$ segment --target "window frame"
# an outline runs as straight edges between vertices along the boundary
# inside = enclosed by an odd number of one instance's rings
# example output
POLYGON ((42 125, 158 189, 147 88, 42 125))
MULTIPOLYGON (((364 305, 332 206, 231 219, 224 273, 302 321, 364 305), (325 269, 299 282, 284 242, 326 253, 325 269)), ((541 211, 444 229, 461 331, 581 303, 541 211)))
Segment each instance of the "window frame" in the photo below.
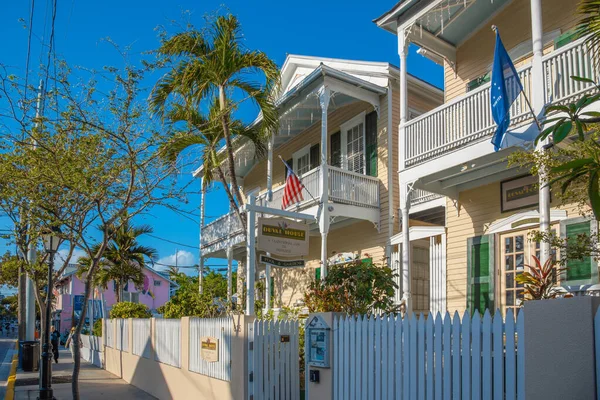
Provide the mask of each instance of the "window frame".
POLYGON ((361 172, 355 172, 366 175, 366 111, 363 111, 340 125, 341 137, 341 161, 342 169, 350 171, 348 163, 348 151, 347 147, 348 141, 348 131, 361 124, 361 122, 363 127, 362 138, 362 151, 363 167, 361 172))
POLYGON ((311 170, 310 150, 312 146, 310 143, 299 150, 293 153, 292 157, 293 161, 293 165, 291 166, 294 172, 299 176, 311 170), (305 157, 303 156, 308 156, 308 162, 306 171, 300 172, 298 168, 298 162, 300 158, 305 157))

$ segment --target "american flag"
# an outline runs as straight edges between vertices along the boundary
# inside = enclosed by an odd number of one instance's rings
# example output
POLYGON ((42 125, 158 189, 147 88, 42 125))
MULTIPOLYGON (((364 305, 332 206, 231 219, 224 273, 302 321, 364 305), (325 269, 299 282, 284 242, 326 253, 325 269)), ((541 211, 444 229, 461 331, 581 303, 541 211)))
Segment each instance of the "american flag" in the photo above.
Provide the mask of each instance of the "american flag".
POLYGON ((289 205, 297 203, 303 201, 302 190, 304 186, 296 175, 286 162, 282 160, 286 167, 287 175, 284 191, 282 202, 282 209, 286 209, 289 205))

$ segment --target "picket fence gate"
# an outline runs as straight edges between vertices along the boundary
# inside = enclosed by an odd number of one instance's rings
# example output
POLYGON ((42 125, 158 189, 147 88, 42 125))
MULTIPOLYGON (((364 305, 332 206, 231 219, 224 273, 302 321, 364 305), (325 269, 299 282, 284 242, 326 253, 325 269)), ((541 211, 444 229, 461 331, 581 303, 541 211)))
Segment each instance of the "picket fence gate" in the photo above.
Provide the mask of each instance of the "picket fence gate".
POLYGON ((462 319, 457 312, 453 318, 447 312, 443 318, 438 312, 436 317, 413 316, 406 318, 387 316, 335 318, 333 328, 334 399, 344 400, 349 399, 426 399, 521 400, 525 398, 524 375, 524 313, 520 310, 515 324, 513 312, 509 310, 504 321, 498 309, 493 318, 487 310, 482 319, 477 312, 472 318, 466 311, 462 319))
POLYGON ((248 325, 248 400, 300 400, 299 352, 299 326, 297 321, 265 321, 257 320, 248 325))

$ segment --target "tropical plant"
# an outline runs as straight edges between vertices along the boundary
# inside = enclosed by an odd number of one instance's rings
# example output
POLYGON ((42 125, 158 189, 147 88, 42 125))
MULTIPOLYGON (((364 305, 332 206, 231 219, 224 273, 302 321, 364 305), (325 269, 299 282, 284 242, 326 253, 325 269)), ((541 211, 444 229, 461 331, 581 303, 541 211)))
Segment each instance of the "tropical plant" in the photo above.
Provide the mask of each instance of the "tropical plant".
POLYGON ((151 318, 152 316, 151 312, 145 304, 136 303, 128 302, 121 302, 115 304, 111 309, 109 314, 110 318, 151 318))
POLYGON ((92 335, 94 336, 101 337, 103 332, 102 331, 102 319, 99 319, 95 321, 92 329, 92 335))
POLYGON ((327 276, 322 280, 316 280, 310 283, 304 295, 304 301, 310 312, 341 312, 351 315, 365 314, 369 315, 378 310, 386 312, 397 312, 393 299, 397 286, 394 280, 395 274, 388 266, 375 264, 371 261, 357 259, 348 263, 333 265, 329 267, 327 276))
MULTIPOLYGON (((143 246, 138 243, 138 238, 142 235, 152 233, 153 229, 149 226, 145 225, 135 226, 131 225, 129 219, 125 218, 119 226, 109 228, 112 234, 112 238, 105 251, 101 264, 101 268, 97 270, 94 279, 95 284, 107 290, 110 281, 114 282, 116 299, 117 303, 122 301, 123 289, 131 282, 140 290, 144 289, 145 274, 144 273, 144 265, 153 259, 157 256, 157 252, 154 248, 143 246)), ((87 265, 89 265, 89 258, 84 257, 79 260, 80 267, 79 274, 81 275, 87 271, 87 265)))
POLYGON ((558 280, 561 272, 567 270, 564 268, 559 268, 556 261, 550 258, 542 265, 540 261, 537 257, 533 256, 534 265, 526 265, 528 270, 516 275, 516 283, 524 285, 525 300, 539 300, 556 298, 561 293, 558 289, 558 280))
MULTIPOLYGON (((165 116, 169 97, 182 100, 198 109, 202 101, 218 104, 218 108, 211 106, 213 119, 220 122, 225 143, 228 174, 233 193, 230 200, 235 196, 238 205, 243 203, 235 171, 233 140, 236 132, 232 131, 232 114, 234 107, 231 96, 236 92, 242 95, 244 100, 251 100, 260 110, 262 119, 259 129, 260 136, 266 139, 277 126, 277 112, 271 96, 279 81, 279 72, 277 66, 265 53, 246 49, 243 45, 240 23, 235 16, 229 14, 224 16, 218 16, 204 32, 191 30, 177 34, 163 42, 158 50, 159 55, 176 60, 176 65, 161 78, 154 88, 150 98, 150 105, 156 113, 165 116), (248 79, 250 73, 265 81, 263 85, 248 79)), ((235 210, 238 206, 232 202, 232 206, 235 210)))
MULTIPOLYGON (((195 316, 205 318, 216 317, 221 315, 228 310, 223 307, 227 293, 227 281, 224 276, 213 271, 211 271, 203 277, 203 293, 198 292, 198 277, 191 277, 182 273, 172 276, 172 280, 179 284, 179 287, 172 298, 157 310, 161 314, 166 318, 180 318, 184 316, 195 316)), ((233 285, 235 285, 235 274, 233 274, 233 285)))

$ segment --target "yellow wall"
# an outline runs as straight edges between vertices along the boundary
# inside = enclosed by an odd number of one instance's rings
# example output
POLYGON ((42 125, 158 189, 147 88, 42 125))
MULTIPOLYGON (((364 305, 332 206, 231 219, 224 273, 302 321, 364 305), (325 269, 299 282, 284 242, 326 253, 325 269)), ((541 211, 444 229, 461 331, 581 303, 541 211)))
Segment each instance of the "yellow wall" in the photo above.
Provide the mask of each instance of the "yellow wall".
MULTIPOLYGON (((388 237, 398 232, 398 220, 397 216, 399 204, 398 161, 397 151, 398 147, 399 99, 398 83, 394 81, 392 97, 392 127, 393 199, 392 234, 388 233, 388 212, 389 204, 387 121, 388 117, 388 106, 387 95, 380 97, 380 110, 377 129, 378 135, 378 177, 380 181, 380 206, 381 214, 379 232, 371 222, 363 221, 337 229, 333 224, 328 236, 328 250, 330 254, 344 252, 354 252, 363 256, 368 253, 375 262, 383 262, 388 237)), ((320 235, 310 237, 310 253, 307 259, 307 267, 303 269, 285 270, 274 268, 275 296, 274 306, 289 306, 302 297, 307 282, 314 277, 314 268, 319 266, 321 242, 320 235)), ((286 161, 297 151, 308 145, 319 143, 321 125, 319 121, 291 140, 274 151, 273 176, 273 188, 283 185, 285 176, 283 164, 278 161, 278 154, 286 161)), ((341 125, 363 111, 369 112, 374 109, 370 104, 359 102, 339 109, 328 116, 328 135, 338 132, 341 125)), ((266 191, 267 161, 262 159, 244 179, 244 191, 250 191, 260 186, 261 192, 266 191)), ((426 97, 416 89, 411 87, 409 91, 409 107, 424 113, 440 104, 426 97)))
MULTIPOLYGON (((531 39, 531 17, 529 0, 514 0, 497 15, 485 23, 479 31, 474 34, 466 41, 458 47, 456 55, 457 65, 456 72, 446 63, 445 68, 445 97, 447 101, 466 93, 466 86, 469 81, 483 75, 488 72, 493 59, 493 52, 495 41, 494 32, 490 29, 491 25, 495 25, 499 28, 504 45, 508 51, 523 42, 531 39)), ((559 29, 562 34, 575 26, 579 18, 576 12, 578 0, 543 0, 542 5, 543 34, 559 29)), ((523 63, 516 62, 517 67, 523 63)))
MULTIPOLYGON (((457 310, 461 313, 466 309, 467 284, 467 238, 487 234, 488 229, 491 224, 519 212, 523 213, 524 209, 501 213, 500 181, 477 188, 461 192, 458 197, 458 209, 452 200, 448 198, 446 210, 447 242, 447 307, 450 312, 457 310)), ((556 199, 551 208, 566 210, 568 218, 579 217, 579 210, 576 205, 558 206, 556 199)), ((528 209, 537 210, 537 205, 528 209)))

